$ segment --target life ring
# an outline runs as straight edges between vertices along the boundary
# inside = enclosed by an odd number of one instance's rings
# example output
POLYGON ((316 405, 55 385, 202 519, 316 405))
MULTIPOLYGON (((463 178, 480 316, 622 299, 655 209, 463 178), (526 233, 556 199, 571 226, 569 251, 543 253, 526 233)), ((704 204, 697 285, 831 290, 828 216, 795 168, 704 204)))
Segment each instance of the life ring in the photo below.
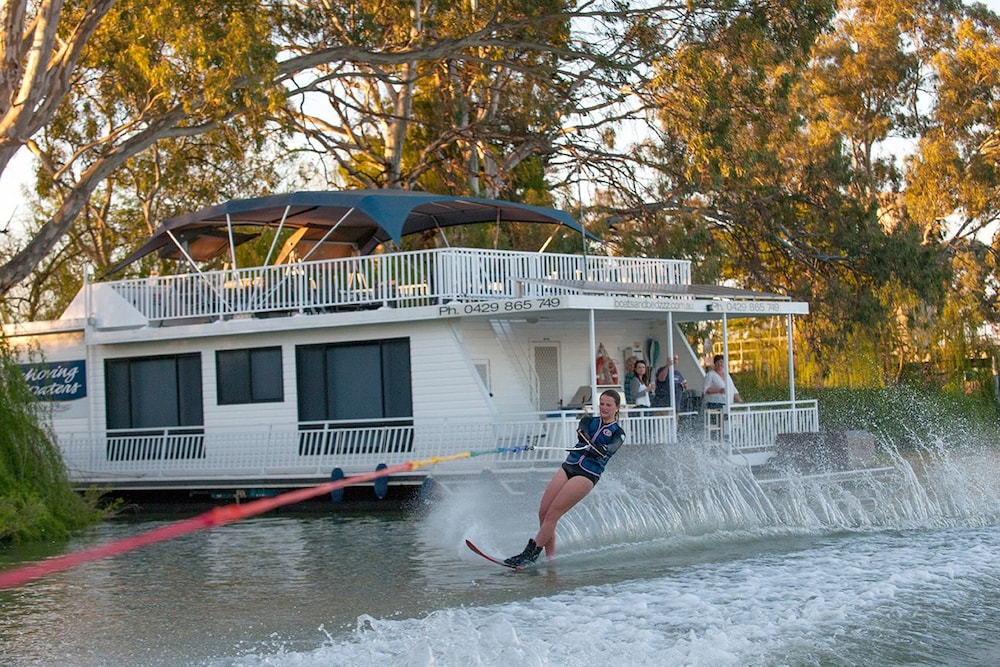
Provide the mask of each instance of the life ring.
POLYGON ((604 356, 598 356, 596 360, 596 375, 598 380, 598 384, 607 385, 619 385, 619 379, 617 366, 613 360, 604 356))

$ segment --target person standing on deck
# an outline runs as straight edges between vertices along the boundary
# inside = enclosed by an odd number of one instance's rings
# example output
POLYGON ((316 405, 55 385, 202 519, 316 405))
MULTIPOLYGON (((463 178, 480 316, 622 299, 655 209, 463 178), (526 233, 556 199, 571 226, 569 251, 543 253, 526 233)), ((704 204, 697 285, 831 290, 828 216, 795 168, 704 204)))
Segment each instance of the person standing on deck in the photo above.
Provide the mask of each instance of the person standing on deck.
POLYGON ((632 375, 629 381, 629 394, 633 403, 637 406, 649 407, 651 405, 650 398, 650 391, 653 386, 648 375, 648 368, 645 361, 641 360, 637 360, 634 365, 632 375))
POLYGON ((708 371, 704 378, 704 401, 706 409, 723 410, 728 402, 728 396, 731 390, 733 402, 743 402, 725 366, 725 359, 723 355, 718 354, 713 357, 713 368, 708 371))
POLYGON ((520 567, 534 562, 544 549, 550 559, 555 553, 555 531, 558 520, 589 493, 599 480, 609 459, 614 455, 624 441, 625 432, 617 422, 621 398, 616 390, 604 390, 599 399, 599 416, 584 416, 580 421, 577 431, 578 443, 569 453, 543 493, 538 510, 539 530, 520 554, 508 558, 503 562, 513 567, 520 567))
POLYGON ((674 355, 673 359, 667 361, 665 365, 657 369, 655 376, 656 382, 651 404, 655 407, 668 407, 672 405, 670 391, 671 377, 674 385, 674 393, 677 401, 680 405, 683 393, 687 386, 687 382, 681 373, 676 367, 680 357, 674 355))

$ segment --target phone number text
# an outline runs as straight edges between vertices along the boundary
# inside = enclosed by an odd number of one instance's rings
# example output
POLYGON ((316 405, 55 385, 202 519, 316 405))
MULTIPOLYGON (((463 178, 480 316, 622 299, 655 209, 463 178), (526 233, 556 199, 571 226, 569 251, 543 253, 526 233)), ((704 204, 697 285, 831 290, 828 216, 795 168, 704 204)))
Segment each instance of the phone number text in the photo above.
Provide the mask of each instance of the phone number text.
POLYGON ((523 312, 559 308, 562 300, 558 297, 549 297, 547 298, 491 301, 485 301, 457 304, 446 304, 438 307, 438 316, 450 316, 479 314, 523 312))

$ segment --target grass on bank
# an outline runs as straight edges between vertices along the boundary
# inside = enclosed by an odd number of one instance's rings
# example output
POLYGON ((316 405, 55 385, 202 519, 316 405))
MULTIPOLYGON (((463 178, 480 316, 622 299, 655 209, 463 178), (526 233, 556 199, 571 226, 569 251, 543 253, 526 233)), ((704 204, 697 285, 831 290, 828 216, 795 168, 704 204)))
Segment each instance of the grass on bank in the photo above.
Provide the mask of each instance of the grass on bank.
POLYGON ((6 343, 0 339, 0 470, 0 542, 20 542, 66 538, 72 531, 98 521, 105 515, 96 508, 96 498, 84 497, 74 491, 69 483, 65 467, 46 413, 48 404, 35 400, 6 343))

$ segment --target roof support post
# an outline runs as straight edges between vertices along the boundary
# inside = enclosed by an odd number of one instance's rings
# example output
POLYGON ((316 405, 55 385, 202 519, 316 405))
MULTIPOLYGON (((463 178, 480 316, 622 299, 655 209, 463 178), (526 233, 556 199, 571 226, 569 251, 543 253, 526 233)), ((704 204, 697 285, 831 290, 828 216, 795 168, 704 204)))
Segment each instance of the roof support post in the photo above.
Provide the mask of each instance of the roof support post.
POLYGON ((732 445, 729 432, 731 425, 731 421, 729 416, 734 395, 731 389, 734 385, 731 380, 731 371, 729 363, 728 328, 728 313, 726 309, 723 309, 722 320, 723 348, 726 396, 727 397, 724 409, 723 430, 726 442, 726 450, 728 454, 732 445))
POLYGON ((590 363, 591 385, 591 399, 593 414, 599 415, 599 398, 597 394, 597 381, 596 358, 597 348, 594 311, 592 308, 588 311, 589 337, 590 348, 595 356, 595 361, 590 363))
MULTIPOLYGON (((674 381, 676 369, 673 365, 674 361, 674 344, 672 311, 668 311, 667 316, 667 359, 668 377, 670 396, 670 401, 673 413, 673 418, 669 423, 671 442, 677 442, 677 423, 679 410, 678 397, 675 390, 676 383, 674 381)), ((652 371, 655 377, 656 370, 655 367, 652 371)))
MULTIPOLYGON (((787 338, 788 360, 789 388, 790 401, 793 414, 796 414, 796 395, 795 388, 794 365, 793 332, 793 315, 787 314, 787 338)), ((796 430, 798 430, 797 417, 796 419, 796 430)))
POLYGON ((278 239, 280 236, 291 208, 290 206, 285 206, 282 216, 277 229, 275 233, 263 264, 266 266, 269 264, 278 239))
POLYGON ((338 220, 334 225, 330 227, 320 240, 317 241, 306 255, 300 260, 304 262, 324 243, 355 210, 353 206, 345 213, 338 220))
POLYGON ((235 277, 238 269, 237 260, 235 252, 235 243, 233 233, 233 226, 230 214, 227 211, 226 216, 226 224, 228 237, 230 248, 230 255, 234 277, 235 277))

